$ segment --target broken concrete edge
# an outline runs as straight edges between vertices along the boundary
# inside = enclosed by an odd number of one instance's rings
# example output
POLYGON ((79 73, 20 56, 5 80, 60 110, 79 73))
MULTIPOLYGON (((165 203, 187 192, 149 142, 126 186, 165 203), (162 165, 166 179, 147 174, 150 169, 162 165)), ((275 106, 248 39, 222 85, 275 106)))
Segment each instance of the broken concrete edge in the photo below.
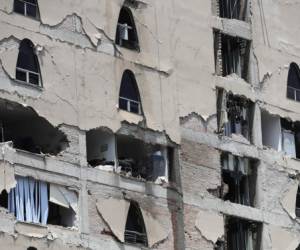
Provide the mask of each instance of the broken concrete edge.
POLYGON ((12 188, 13 189, 16 186, 17 182, 15 178, 15 172, 14 165, 4 160, 0 160, 0 194, 5 189, 8 194, 12 188))
POLYGON ((289 186, 288 188, 283 194, 280 200, 280 202, 283 208, 288 214, 291 218, 295 220, 296 218, 296 213, 295 215, 296 207, 296 203, 297 193, 299 185, 299 181, 298 180, 294 180, 289 186))
MULTIPOLYGON (((111 197, 104 199, 96 201, 96 207, 98 212, 100 216, 116 238, 119 242, 125 243, 124 235, 126 226, 127 216, 129 210, 130 204, 130 200, 126 198, 122 198, 118 199, 111 197), (117 211, 115 214, 113 211, 115 208, 117 211)), ((149 247, 151 248, 165 241, 169 234, 160 224, 153 216, 153 215, 142 208, 140 208, 142 213, 145 224, 147 234, 148 242, 149 247)))
POLYGON ((195 226, 200 232, 203 237, 210 242, 214 244, 216 244, 217 241, 223 237, 224 237, 224 220, 223 215, 217 212, 207 211, 199 211, 195 222, 195 226))

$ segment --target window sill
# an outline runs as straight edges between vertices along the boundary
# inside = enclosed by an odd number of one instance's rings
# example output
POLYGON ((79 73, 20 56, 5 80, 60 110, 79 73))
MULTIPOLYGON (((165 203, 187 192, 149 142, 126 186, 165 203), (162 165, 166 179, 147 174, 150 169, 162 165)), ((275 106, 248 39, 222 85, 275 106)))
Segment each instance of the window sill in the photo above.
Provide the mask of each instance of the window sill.
POLYGON ((296 103, 300 103, 300 100, 298 101, 294 99, 287 97, 286 97, 288 101, 290 101, 296 103))
POLYGON ((33 84, 29 83, 19 80, 15 79, 14 83, 17 85, 30 88, 31 89, 35 89, 39 91, 43 91, 44 88, 41 86, 40 86, 33 84))
POLYGON ((38 17, 35 18, 31 16, 22 14, 14 11, 12 12, 18 16, 20 16, 26 18, 26 19, 29 18, 29 19, 40 23, 40 18, 38 17))
POLYGON ((136 48, 131 48, 123 46, 116 44, 118 50, 121 51, 121 50, 130 51, 138 54, 142 52, 141 51, 140 47, 136 48))
POLYGON ((122 109, 118 108, 118 113, 122 116, 123 120, 125 120, 131 123, 137 124, 142 121, 144 120, 144 115, 140 114, 133 113, 122 109))

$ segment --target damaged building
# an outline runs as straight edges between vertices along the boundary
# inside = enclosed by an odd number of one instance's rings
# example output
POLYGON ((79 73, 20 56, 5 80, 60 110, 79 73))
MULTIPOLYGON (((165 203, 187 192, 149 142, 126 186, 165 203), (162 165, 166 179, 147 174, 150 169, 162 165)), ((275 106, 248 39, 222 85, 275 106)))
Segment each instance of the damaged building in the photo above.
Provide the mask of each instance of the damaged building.
POLYGON ((0 1, 0 249, 23 250, 61 249, 66 250, 130 250, 145 249, 168 250, 300 250, 300 56, 298 31, 300 4, 296 1, 208 0, 193 0, 186 3, 179 0, 152 1, 148 0, 10 0, 0 1))

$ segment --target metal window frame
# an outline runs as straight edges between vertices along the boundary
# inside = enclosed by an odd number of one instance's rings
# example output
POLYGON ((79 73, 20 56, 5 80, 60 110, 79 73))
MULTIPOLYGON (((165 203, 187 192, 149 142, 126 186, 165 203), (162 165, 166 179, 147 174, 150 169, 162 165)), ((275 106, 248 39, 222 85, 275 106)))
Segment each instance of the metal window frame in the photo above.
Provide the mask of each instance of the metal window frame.
POLYGON ((297 98, 297 92, 299 92, 300 94, 300 89, 295 88, 290 86, 287 86, 288 91, 289 90, 292 90, 294 94, 294 98, 287 97, 289 98, 287 99, 289 99, 299 102, 300 102, 300 100, 298 101, 297 98))
POLYGON ((41 81, 41 77, 40 73, 39 73, 25 69, 18 67, 16 67, 16 70, 19 71, 24 72, 26 75, 26 81, 24 81, 17 79, 16 80, 23 83, 29 84, 33 86, 43 87, 42 86, 41 81), (29 79, 30 74, 32 74, 38 76, 38 85, 36 85, 30 82, 29 80, 30 78, 29 79))
POLYGON ((38 13, 37 15, 38 11, 38 4, 36 4, 30 3, 24 0, 14 0, 20 2, 24 4, 24 16, 31 17, 33 16, 28 15, 27 12, 27 5, 35 6, 36 8, 36 10, 34 18, 38 18, 38 13))
POLYGON ((119 99, 124 100, 125 100, 127 104, 126 107, 126 111, 133 113, 134 113, 136 112, 132 112, 131 109, 131 103, 136 104, 138 108, 138 113, 136 114, 141 115, 142 115, 141 106, 141 102, 137 101, 124 97, 121 97, 120 95, 119 99))

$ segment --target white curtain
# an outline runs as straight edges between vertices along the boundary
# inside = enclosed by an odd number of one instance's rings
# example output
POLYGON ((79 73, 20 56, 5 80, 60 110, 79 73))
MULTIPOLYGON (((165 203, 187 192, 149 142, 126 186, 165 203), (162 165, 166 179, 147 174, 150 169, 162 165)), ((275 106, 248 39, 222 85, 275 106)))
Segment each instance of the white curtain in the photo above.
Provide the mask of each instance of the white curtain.
POLYGON ((37 223, 47 224, 48 212, 48 190, 47 183, 40 181, 32 179, 34 178, 16 176, 17 184, 15 188, 9 193, 8 208, 10 212, 15 214, 17 220, 22 221, 37 223))

